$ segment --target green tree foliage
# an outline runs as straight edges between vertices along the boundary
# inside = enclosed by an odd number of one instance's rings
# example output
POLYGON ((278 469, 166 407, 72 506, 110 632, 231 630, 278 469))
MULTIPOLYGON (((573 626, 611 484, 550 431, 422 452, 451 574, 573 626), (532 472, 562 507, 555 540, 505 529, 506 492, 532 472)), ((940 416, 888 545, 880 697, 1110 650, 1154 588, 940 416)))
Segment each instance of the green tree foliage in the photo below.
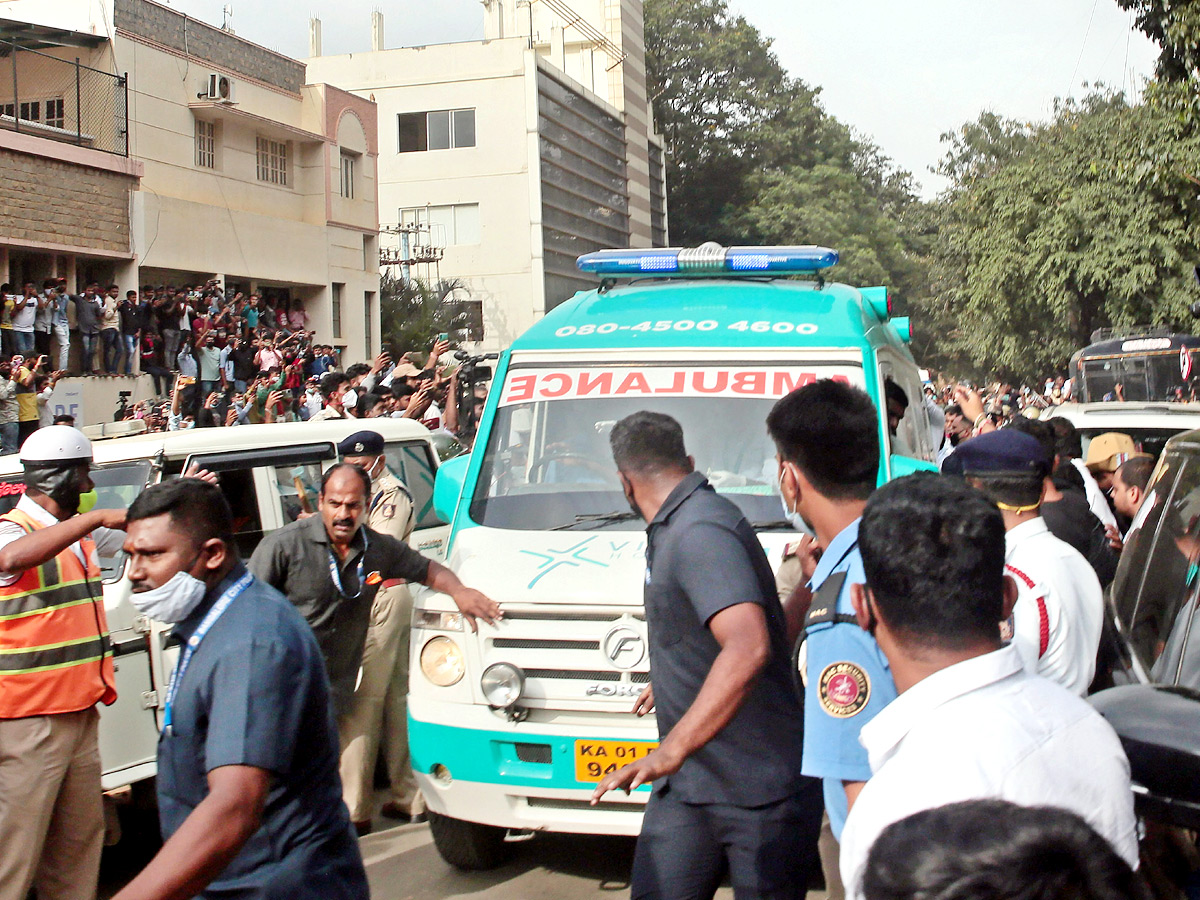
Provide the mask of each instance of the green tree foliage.
POLYGON ((923 254, 928 248, 921 229, 928 223, 914 194, 910 175, 897 170, 876 146, 858 137, 819 106, 817 91, 787 74, 761 34, 742 17, 730 14, 725 0, 645 0, 648 82, 657 120, 671 150, 668 183, 672 243, 694 245, 710 239, 723 243, 812 243, 837 247, 842 257, 834 277, 852 284, 890 284, 900 299, 913 299, 924 289, 923 254))
POLYGON ((1187 92, 1173 86, 1153 85, 1140 104, 1130 105, 1121 94, 1097 88, 1080 102, 1060 102, 1052 121, 1036 124, 1010 122, 988 113, 951 135, 942 170, 953 182, 937 207, 937 233, 929 299, 921 303, 921 317, 938 337, 935 360, 955 372, 1031 379, 1062 368, 1072 352, 1087 343, 1095 327, 1160 324, 1189 329, 1188 304, 1197 298, 1190 271, 1198 258, 1200 134, 1187 112, 1187 92))
POLYGON ((459 300, 464 286, 461 281, 445 279, 432 284, 420 279, 403 280, 387 272, 381 277, 380 314, 383 347, 397 359, 405 352, 427 353, 439 333, 451 334, 471 327, 469 305, 459 300))
POLYGON ((1195 79, 1200 70, 1200 4, 1186 0, 1117 0, 1119 7, 1135 12, 1137 27, 1161 47, 1158 63, 1158 77, 1164 81, 1179 81, 1195 79))

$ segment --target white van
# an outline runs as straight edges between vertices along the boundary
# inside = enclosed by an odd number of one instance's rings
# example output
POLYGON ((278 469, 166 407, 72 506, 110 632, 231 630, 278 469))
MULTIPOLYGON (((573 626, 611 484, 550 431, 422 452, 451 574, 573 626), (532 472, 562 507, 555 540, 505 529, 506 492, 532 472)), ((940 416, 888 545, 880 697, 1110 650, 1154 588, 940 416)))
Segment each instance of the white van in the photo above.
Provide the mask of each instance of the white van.
MULTIPOLYGON (((438 458, 431 435, 422 425, 407 419, 349 419, 310 423, 271 424, 156 433, 93 442, 97 508, 126 508, 145 487, 180 473, 193 463, 215 472, 233 511, 238 551, 247 560, 264 535, 295 520, 301 512, 315 512, 322 473, 337 461, 336 443, 358 430, 370 429, 384 435, 388 468, 408 486, 414 496, 417 518, 411 545, 432 558, 442 559, 447 528, 433 510, 432 493, 438 458)), ((155 776, 161 706, 177 652, 164 646, 169 628, 139 615, 130 602, 130 584, 124 579, 124 554, 100 559, 104 582, 104 600, 113 649, 118 699, 111 707, 101 707, 100 736, 103 787, 107 792, 155 776)), ((21 466, 17 455, 0 457, 0 514, 12 508, 24 490, 21 466)))

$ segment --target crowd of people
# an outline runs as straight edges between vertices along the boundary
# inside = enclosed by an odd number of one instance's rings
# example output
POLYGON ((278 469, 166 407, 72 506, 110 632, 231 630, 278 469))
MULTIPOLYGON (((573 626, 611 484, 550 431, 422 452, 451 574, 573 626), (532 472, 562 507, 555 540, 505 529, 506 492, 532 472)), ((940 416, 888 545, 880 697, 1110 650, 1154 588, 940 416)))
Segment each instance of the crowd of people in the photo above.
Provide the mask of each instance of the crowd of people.
MULTIPOLYGON (((406 352, 395 361, 384 351, 371 362, 343 367, 335 346, 317 343, 302 302, 239 292, 228 297, 220 284, 148 287, 122 292, 118 285, 88 284, 81 295, 69 294, 64 279, 50 279, 39 292, 33 283, 25 283, 17 294, 8 283, 0 287, 4 299, 0 323, 0 453, 13 453, 36 428, 50 424, 76 424, 70 416, 53 417, 50 401, 57 381, 65 375, 149 374, 156 397, 133 404, 122 403, 120 418, 144 422, 147 431, 343 418, 404 417, 469 440, 469 432, 459 433, 458 366, 441 364, 451 345, 447 340, 434 340, 431 350, 406 352)), ((485 395, 481 387, 470 412, 478 413, 485 395)))

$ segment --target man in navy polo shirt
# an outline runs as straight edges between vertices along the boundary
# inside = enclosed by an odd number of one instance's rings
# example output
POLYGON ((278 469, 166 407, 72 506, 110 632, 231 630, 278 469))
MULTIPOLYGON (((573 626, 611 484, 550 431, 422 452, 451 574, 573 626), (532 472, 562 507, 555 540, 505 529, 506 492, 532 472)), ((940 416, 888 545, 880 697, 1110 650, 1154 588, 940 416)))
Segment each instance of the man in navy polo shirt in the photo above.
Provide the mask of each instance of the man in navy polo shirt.
POLYGON ((712 898, 726 867, 737 898, 803 898, 816 864, 816 843, 821 814, 820 782, 801 776, 802 716, 790 678, 784 619, 767 559, 752 528, 734 504, 718 496, 687 454, 680 425, 667 415, 641 411, 615 424, 610 439, 621 482, 632 509, 648 522, 645 600, 653 681, 634 706, 640 716, 655 707, 661 743, 658 749, 604 778, 594 793, 593 804, 607 791, 654 783, 637 846, 631 881, 631 899, 712 898))
POLYGON ((147 616, 176 625, 173 634, 181 643, 180 658, 167 696, 158 754, 158 802, 164 846, 150 863, 117 897, 121 900, 195 897, 365 900, 369 896, 363 864, 343 801, 338 771, 338 747, 322 654, 305 620, 282 594, 251 576, 236 555, 230 510, 219 488, 194 478, 149 487, 130 506, 125 546, 135 606, 147 616))

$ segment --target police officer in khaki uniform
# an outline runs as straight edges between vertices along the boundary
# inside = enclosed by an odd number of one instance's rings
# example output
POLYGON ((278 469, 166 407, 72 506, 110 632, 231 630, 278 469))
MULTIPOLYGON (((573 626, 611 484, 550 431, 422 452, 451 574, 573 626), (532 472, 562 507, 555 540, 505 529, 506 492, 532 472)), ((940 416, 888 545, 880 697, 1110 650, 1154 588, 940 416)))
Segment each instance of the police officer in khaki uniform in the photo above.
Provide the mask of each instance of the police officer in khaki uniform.
MULTIPOLYGON (((425 808, 411 770, 407 739, 406 705, 412 602, 410 591, 404 582, 385 583, 375 596, 365 644, 360 677, 348 714, 341 720, 341 774, 345 800, 356 828, 361 835, 370 832, 372 813, 372 784, 382 731, 386 729, 387 764, 394 799, 385 805, 385 812, 395 813, 396 818, 421 816, 425 808)), ((414 501, 407 487, 387 468, 382 435, 372 431, 360 431, 348 436, 337 447, 345 462, 361 466, 373 479, 367 526, 400 541, 407 541, 415 525, 414 501)))

